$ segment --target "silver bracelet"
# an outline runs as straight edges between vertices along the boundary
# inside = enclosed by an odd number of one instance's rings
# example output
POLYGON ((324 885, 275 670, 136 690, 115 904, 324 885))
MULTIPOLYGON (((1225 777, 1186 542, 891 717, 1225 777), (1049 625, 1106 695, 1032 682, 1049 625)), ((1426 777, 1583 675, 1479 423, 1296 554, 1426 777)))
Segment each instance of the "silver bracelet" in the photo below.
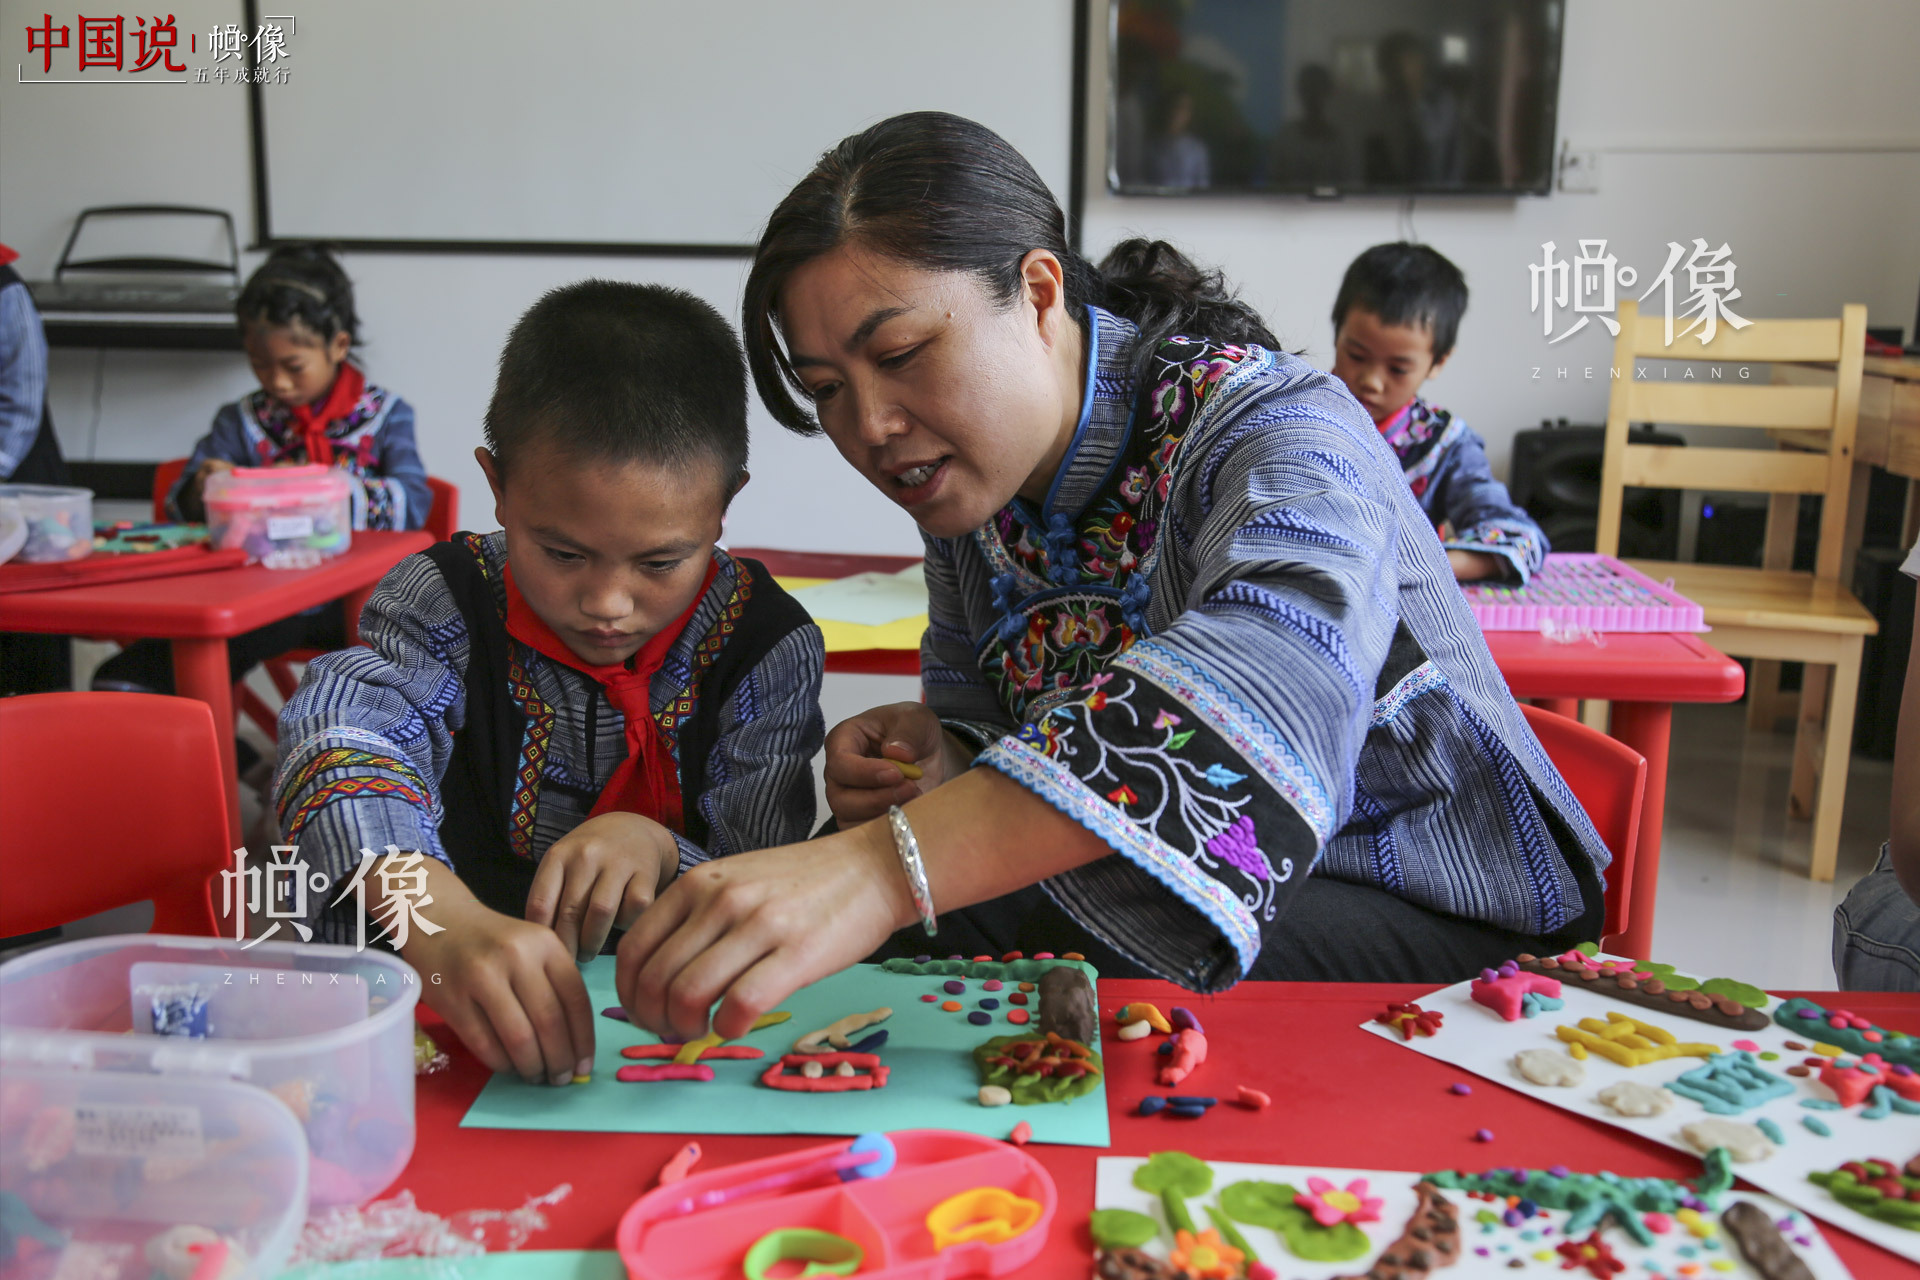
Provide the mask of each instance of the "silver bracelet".
POLYGON ((898 805, 889 807, 888 816, 897 852, 907 879, 911 895, 928 937, 937 935, 937 923, 928 881, 917 840, 907 817, 898 805))

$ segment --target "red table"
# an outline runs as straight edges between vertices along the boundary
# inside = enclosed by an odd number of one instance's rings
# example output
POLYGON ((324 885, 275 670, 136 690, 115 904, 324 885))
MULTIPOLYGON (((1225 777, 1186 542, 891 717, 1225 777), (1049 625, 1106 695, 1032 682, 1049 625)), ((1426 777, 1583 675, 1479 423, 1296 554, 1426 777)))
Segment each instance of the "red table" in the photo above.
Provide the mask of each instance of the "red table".
MULTIPOLYGON (((1061 1280, 1088 1275, 1091 1244, 1086 1229, 1097 1157, 1179 1149, 1203 1158, 1421 1171, 1553 1165, 1632 1176, 1693 1177, 1699 1161, 1606 1125, 1545 1105, 1357 1029, 1388 1002, 1415 998, 1431 988, 1407 985, 1244 983, 1224 995, 1204 998, 1157 981, 1105 981, 1100 986, 1104 1018, 1131 999, 1191 1007, 1209 1032, 1210 1058, 1194 1077, 1194 1091, 1230 1096, 1240 1082, 1270 1093, 1276 1105, 1259 1113, 1223 1106, 1195 1122, 1133 1113, 1150 1086, 1158 1039, 1104 1042, 1112 1117, 1112 1148, 1031 1147, 1056 1180, 1062 1206, 1045 1253, 1016 1274, 1027 1280, 1061 1280), (1458 1080, 1472 1083, 1471 1096, 1454 1096, 1447 1087, 1458 1080), (1481 1127, 1496 1134, 1490 1145, 1473 1141, 1481 1127)), ((391 1189, 411 1188, 422 1207, 443 1214, 474 1208, 511 1209, 566 1182, 573 1194, 549 1211, 551 1227, 528 1241, 535 1249, 612 1249, 618 1219, 686 1140, 686 1136, 461 1129, 458 1123, 486 1079, 485 1071, 431 1014, 422 1017, 453 1059, 449 1071, 419 1080, 415 1156, 391 1189)), ((705 1169, 829 1141, 818 1137, 700 1136, 705 1169)), ((1895 1030, 1920 1031, 1920 1001, 1899 995, 1803 993, 1832 1007, 1836 1002, 1895 1030)), ((1824 1223, 1821 1229, 1857 1278, 1911 1274, 1911 1266, 1869 1243, 1824 1223)))
MULTIPOLYGON (((360 609, 378 581, 403 557, 432 545, 433 537, 424 531, 357 531, 349 550, 311 570, 272 570, 256 565, 204 573, 0 596, 0 631, 170 639, 177 693, 209 703, 216 725, 233 725, 234 715, 226 640, 338 598, 345 602, 349 635, 354 634, 360 609)), ((230 834, 235 847, 242 842, 233 733, 217 734, 227 794, 230 834)))
POLYGON ((1554 644, 1536 632, 1490 632, 1485 635, 1495 662, 1516 698, 1564 704, 1554 709, 1577 715, 1577 699, 1611 700, 1610 735, 1644 755, 1649 765, 1633 868, 1628 928, 1608 943, 1619 954, 1641 957, 1651 954, 1661 848, 1672 704, 1678 702, 1731 702, 1741 697, 1745 675, 1740 665, 1690 633, 1607 633, 1604 646, 1588 642, 1554 644))

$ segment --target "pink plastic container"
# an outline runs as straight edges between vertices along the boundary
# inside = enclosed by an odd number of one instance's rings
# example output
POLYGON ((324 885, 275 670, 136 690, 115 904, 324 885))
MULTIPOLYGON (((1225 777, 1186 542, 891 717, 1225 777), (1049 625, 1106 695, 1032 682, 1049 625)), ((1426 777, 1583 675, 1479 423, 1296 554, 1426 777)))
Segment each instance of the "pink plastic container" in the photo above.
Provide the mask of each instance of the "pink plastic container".
POLYGON ((738 1280, 747 1250, 766 1233, 783 1228, 815 1228, 851 1239, 865 1251, 859 1280, 954 1280, 1005 1275, 1031 1261, 1044 1246, 1058 1205, 1055 1184, 1044 1166, 1013 1145, 971 1134, 945 1130, 909 1130, 890 1134, 898 1160, 885 1176, 842 1183, 829 1176, 786 1193, 755 1196, 677 1216, 671 1210, 685 1199, 798 1168, 849 1151, 851 1139, 699 1173, 648 1193, 630 1207, 619 1224, 615 1244, 632 1280, 738 1280), (1001 1187, 1042 1206, 1039 1219, 1030 1229, 999 1244, 967 1243, 935 1252, 926 1215, 954 1194, 986 1186, 1001 1187))
POLYGON ((1469 583, 1462 589, 1483 631, 1539 631, 1544 623, 1599 632, 1708 632, 1701 606, 1610 556, 1587 553, 1558 553, 1547 556, 1542 567, 1523 588, 1469 583))
POLYGON ((210 539, 216 549, 241 549, 269 568, 308 568, 349 549, 352 524, 351 478, 340 469, 319 464, 268 468, 237 468, 216 472, 207 479, 204 495, 210 539))

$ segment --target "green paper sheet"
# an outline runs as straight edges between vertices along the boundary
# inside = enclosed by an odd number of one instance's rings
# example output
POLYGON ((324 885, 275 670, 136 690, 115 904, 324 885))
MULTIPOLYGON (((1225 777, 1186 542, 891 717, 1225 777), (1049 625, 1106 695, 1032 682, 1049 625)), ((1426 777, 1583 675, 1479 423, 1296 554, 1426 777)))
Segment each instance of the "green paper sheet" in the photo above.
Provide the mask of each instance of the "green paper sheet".
POLYGON ((280 1280, 626 1280, 626 1271, 616 1251, 527 1250, 447 1258, 399 1258, 329 1263, 308 1263, 280 1273, 280 1280))
MULTIPOLYGON (((792 1013, 792 1020, 751 1034, 738 1042, 766 1050, 764 1059, 714 1061, 715 1080, 624 1083, 615 1079, 624 1046, 655 1042, 650 1032, 597 1015, 595 1069, 591 1083, 561 1087, 528 1085, 513 1074, 497 1074, 482 1090, 462 1122, 463 1127, 609 1132, 845 1135, 910 1128, 947 1128, 1004 1140, 1019 1122, 1027 1121, 1036 1142, 1103 1147, 1109 1144, 1106 1082, 1082 1098, 1063 1103, 987 1108, 978 1104, 979 1077, 970 1051, 986 1039, 1020 1030, 1005 1020, 1014 983, 997 992, 983 991, 981 979, 966 978, 966 992, 951 997, 942 989, 946 977, 884 973, 876 966, 858 965, 798 991, 778 1007, 792 1013), (812 1095, 761 1086, 760 1075, 801 1036, 846 1016, 882 1006, 895 1010, 881 1027, 891 1033, 879 1056, 891 1073, 886 1088, 812 1095), (998 998, 991 1025, 975 1026, 965 1018, 983 998, 998 998), (944 1012, 938 1002, 953 999, 963 1002, 961 1012, 944 1012)), ((599 957, 582 969, 594 1010, 615 1006, 613 957, 599 957)))

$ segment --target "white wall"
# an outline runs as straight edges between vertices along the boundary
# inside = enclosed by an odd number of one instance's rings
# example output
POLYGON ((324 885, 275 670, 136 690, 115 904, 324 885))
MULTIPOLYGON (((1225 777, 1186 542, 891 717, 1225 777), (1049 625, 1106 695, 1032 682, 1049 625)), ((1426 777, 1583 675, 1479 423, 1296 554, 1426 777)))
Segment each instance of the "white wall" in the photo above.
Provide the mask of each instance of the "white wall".
MULTIPOLYGON (((1527 268, 1543 241, 1603 237, 1650 281, 1670 240, 1729 242, 1745 296, 1734 308, 1752 316, 1835 314, 1844 301, 1866 302, 1873 324, 1910 325, 1920 284, 1920 109, 1909 62, 1920 41, 1920 7, 1909 0, 1685 0, 1570 0, 1560 104, 1560 136, 1604 152, 1599 194, 1520 199, 1419 200, 1410 227, 1461 265, 1474 292, 1457 354, 1432 393, 1477 424, 1503 467, 1511 434, 1548 416, 1597 422, 1604 412, 1609 344, 1599 326, 1550 348, 1529 309, 1527 268)), ((141 87, 20 86, 0 78, 0 239, 20 251, 22 275, 48 274, 73 215, 86 204, 175 200, 231 208, 246 235, 252 211, 245 91, 231 86, 141 87)), ((421 445, 432 470, 462 485, 467 525, 488 525, 484 483, 471 460, 500 342, 516 314, 544 288, 589 274, 664 281, 720 297, 739 287, 743 261, 361 255, 348 258, 366 321, 366 365, 419 408, 421 445)), ((1367 245, 1407 234, 1405 203, 1383 198, 1316 204, 1293 198, 1118 199, 1104 194, 1105 0, 1088 0, 1095 12, 1086 244, 1096 252, 1125 234, 1161 235, 1228 269, 1287 343, 1324 364, 1331 348, 1327 314, 1345 264, 1367 245)), ((185 453, 218 404, 249 387, 238 355, 60 351, 53 354, 52 406, 64 448, 74 457, 153 459, 185 453)), ((909 521, 885 499, 853 480, 823 441, 795 439, 756 413, 752 484, 730 518, 731 541, 809 549, 913 551, 919 542, 909 521)), ((240 18, 238 0, 179 0, 173 7, 183 34, 240 18)), ((0 49, 21 60, 27 3, 0 0, 0 49)), ((336 156, 314 157, 381 199, 379 175, 353 169, 351 137, 336 156)))

